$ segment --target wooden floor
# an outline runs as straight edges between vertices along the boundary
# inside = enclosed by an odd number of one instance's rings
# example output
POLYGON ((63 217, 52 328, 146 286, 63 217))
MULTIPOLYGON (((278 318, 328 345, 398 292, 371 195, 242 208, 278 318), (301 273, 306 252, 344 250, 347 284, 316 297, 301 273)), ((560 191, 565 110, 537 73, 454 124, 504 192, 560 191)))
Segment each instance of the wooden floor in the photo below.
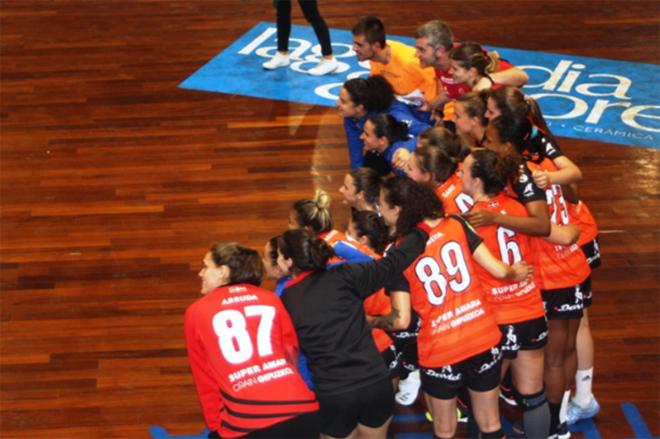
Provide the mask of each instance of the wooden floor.
MULTIPOLYGON (((275 20, 271 0, 6 0, 1 3, 0 166, 1 189, 0 434, 2 438, 148 437, 148 427, 158 423, 174 434, 201 432, 203 423, 187 362, 182 328, 184 308, 198 296, 200 259, 211 242, 231 239, 256 248, 286 227, 288 207, 293 200, 310 195, 317 185, 336 195, 348 163, 341 120, 331 108, 177 89, 178 84, 259 21, 275 20)), ((601 225, 604 264, 594 275, 595 303, 590 313, 596 344, 595 392, 603 408, 595 423, 602 438, 634 437, 619 404, 634 402, 653 435, 660 435, 659 286, 658 151, 565 138, 561 146, 581 167, 586 177, 582 193, 601 225)), ((660 4, 656 1, 384 1, 320 0, 321 10, 330 27, 349 29, 361 14, 378 14, 391 34, 412 35, 417 25, 433 17, 448 20, 459 38, 471 38, 490 45, 659 64, 660 4)), ((333 205, 339 227, 344 223, 346 211, 338 201, 333 205)), ((299 6, 294 5, 294 22, 304 24, 299 6)), ((418 424, 407 429, 428 432, 429 425, 418 424)))

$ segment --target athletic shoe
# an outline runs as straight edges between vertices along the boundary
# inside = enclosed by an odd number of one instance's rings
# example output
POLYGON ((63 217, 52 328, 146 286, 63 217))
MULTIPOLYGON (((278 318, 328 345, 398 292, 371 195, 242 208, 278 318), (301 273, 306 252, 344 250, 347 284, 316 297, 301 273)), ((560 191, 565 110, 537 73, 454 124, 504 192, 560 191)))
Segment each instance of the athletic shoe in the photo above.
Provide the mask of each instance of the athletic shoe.
POLYGON ((568 439, 572 436, 568 428, 568 425, 565 421, 557 426, 556 431, 555 433, 551 433, 548 439, 568 439))
POLYGON ((511 387, 507 387, 501 384, 500 387, 500 397, 504 402, 510 406, 515 407, 519 406, 518 405, 513 389, 511 387))
MULTIPOLYGON (((461 408, 457 407, 457 419, 458 423, 467 423, 469 418, 469 415, 461 410, 461 408)), ((428 422, 433 422, 433 418, 431 413, 428 411, 425 412, 425 417, 428 422)))
POLYGON ((338 69, 339 65, 335 58, 333 56, 331 59, 323 58, 312 68, 307 73, 313 76, 320 76, 331 73, 338 69))
POLYGON ((263 63, 262 66, 264 69, 271 70, 279 68, 288 66, 290 62, 288 54, 284 54, 277 52, 270 60, 263 63))
POLYGON ((419 369, 410 373, 406 379, 399 382, 399 389, 395 396, 395 401, 401 405, 406 406, 412 405, 416 400, 418 396, 421 383, 419 373, 419 369))
POLYGON ((457 419, 458 423, 467 423, 469 419, 469 412, 465 409, 460 408, 462 407, 457 406, 457 419))
POLYGON ((591 399, 587 406, 583 408, 578 405, 572 400, 569 403, 567 411, 567 422, 569 426, 579 421, 584 419, 588 419, 594 417, 600 410, 600 406, 593 395, 591 399))

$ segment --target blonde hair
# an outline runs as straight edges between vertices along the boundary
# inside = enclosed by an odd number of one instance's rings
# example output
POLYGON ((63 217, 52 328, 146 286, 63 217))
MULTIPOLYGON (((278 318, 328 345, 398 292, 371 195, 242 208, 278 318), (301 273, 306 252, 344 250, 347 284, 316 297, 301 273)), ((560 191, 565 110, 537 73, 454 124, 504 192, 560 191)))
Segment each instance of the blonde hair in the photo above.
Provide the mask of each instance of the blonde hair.
POLYGON ((298 225, 302 228, 308 228, 316 234, 322 233, 332 229, 332 219, 330 209, 330 205, 331 199, 328 193, 321 189, 317 189, 313 199, 302 199, 295 202, 292 207, 295 214, 298 225))

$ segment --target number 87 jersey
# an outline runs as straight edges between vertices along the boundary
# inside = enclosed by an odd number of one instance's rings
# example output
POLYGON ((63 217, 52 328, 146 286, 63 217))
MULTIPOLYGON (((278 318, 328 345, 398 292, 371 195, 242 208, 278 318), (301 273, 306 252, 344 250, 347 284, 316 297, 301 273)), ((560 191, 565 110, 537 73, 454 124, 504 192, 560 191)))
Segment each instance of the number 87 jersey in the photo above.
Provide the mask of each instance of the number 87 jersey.
POLYGON ((472 254, 481 243, 481 239, 462 218, 455 216, 447 216, 430 232, 425 251, 404 271, 411 297, 412 306, 423 322, 418 337, 419 364, 430 369, 456 363, 480 353, 498 344, 501 334, 495 322, 495 317, 483 299, 482 287, 476 272, 472 254))

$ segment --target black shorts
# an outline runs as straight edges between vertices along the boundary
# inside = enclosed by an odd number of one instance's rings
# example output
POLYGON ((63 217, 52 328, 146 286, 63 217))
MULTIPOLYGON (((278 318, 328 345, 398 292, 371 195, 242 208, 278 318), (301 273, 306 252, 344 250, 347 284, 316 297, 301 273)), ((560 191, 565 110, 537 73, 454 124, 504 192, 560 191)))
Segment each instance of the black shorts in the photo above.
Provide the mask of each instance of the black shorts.
POLYGON ((598 234, 593 240, 581 246, 581 249, 585 256, 589 265, 592 270, 600 266, 601 264, 601 257, 599 239, 598 234))
POLYGON ((547 343, 547 337, 548 331, 547 322, 545 317, 541 317, 536 319, 510 324, 504 324, 498 325, 503 335, 501 347, 503 358, 508 359, 515 359, 519 350, 535 350, 544 347, 547 343))
POLYGON ((547 319, 552 320, 580 319, 583 315, 583 310, 585 307, 585 300, 590 306, 591 302, 591 280, 589 275, 581 284, 575 286, 564 288, 549 290, 541 290, 543 300, 547 319))
POLYGON ((257 438, 265 439, 280 438, 315 439, 319 437, 320 433, 320 419, 319 412, 315 411, 297 416, 284 422, 279 423, 267 428, 253 432, 243 437, 252 439, 257 438))
POLYGON ((381 427, 394 413, 394 394, 392 384, 388 377, 375 383, 339 394, 327 395, 316 394, 320 405, 321 427, 321 433, 339 438, 348 436, 359 424, 373 428, 381 427))
POLYGON ((394 343, 381 352, 380 353, 383 360, 388 369, 390 379, 397 377, 399 375, 400 355, 396 350, 394 343))
POLYGON ((447 400, 456 397, 460 388, 465 384, 470 389, 481 392, 492 390, 499 386, 502 354, 499 344, 494 347, 460 362, 447 366, 436 368, 428 368, 420 367, 421 385, 424 392, 435 398, 447 400))

